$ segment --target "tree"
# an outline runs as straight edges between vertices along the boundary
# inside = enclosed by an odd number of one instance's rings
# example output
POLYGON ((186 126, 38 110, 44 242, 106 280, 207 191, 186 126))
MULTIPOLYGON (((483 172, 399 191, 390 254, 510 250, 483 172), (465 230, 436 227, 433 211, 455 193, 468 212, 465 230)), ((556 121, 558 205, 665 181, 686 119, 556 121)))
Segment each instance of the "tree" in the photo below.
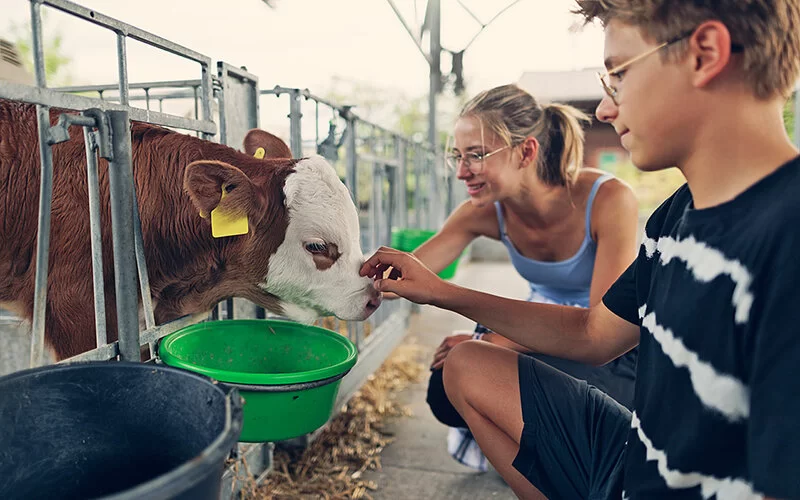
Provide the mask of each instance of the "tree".
MULTIPOLYGON (((382 87, 370 83, 350 80, 335 76, 332 80, 331 86, 324 94, 325 99, 341 105, 354 105, 354 112, 362 119, 381 125, 406 137, 424 141, 427 133, 428 123, 428 108, 427 95, 410 96, 399 89, 382 87)), ((448 94, 438 96, 437 119, 440 146, 444 145, 452 130, 457 113, 468 99, 465 95, 457 96, 448 94)))
MULTIPOLYGON (((45 62, 45 71, 48 87, 54 87, 71 85, 73 80, 68 68, 72 62, 72 58, 65 53, 63 47, 63 36, 59 29, 54 30, 43 31, 43 39, 45 62)), ((34 63, 32 45, 32 31, 30 22, 11 24, 8 30, 11 40, 16 46, 19 51, 25 65, 30 72, 34 74, 34 63)), ((42 16, 44 25, 47 18, 46 10, 42 16)))

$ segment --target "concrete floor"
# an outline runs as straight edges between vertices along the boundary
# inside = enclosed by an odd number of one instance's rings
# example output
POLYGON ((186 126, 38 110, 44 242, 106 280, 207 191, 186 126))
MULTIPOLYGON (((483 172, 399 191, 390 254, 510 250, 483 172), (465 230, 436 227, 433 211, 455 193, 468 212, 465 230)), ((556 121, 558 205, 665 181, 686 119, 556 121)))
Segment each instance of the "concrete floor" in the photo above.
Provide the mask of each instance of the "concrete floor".
MULTIPOLYGON (((482 473, 459 464, 447 453, 446 444, 448 429, 434 418, 425 401, 427 385, 427 376, 422 381, 411 386, 400 394, 400 400, 412 409, 413 416, 395 420, 390 427, 396 438, 381 454, 382 471, 371 471, 364 477, 377 482, 378 490, 370 493, 376 499, 469 499, 473 498, 512 499, 517 497, 494 470, 482 473)), ((508 262, 471 262, 459 268, 453 281, 461 285, 515 298, 524 298, 527 292, 527 285, 508 262)), ((456 314, 424 305, 411 319, 408 335, 416 337, 418 345, 423 346, 426 364, 432 359, 432 354, 441 341, 454 330, 472 330, 474 323, 456 314)))

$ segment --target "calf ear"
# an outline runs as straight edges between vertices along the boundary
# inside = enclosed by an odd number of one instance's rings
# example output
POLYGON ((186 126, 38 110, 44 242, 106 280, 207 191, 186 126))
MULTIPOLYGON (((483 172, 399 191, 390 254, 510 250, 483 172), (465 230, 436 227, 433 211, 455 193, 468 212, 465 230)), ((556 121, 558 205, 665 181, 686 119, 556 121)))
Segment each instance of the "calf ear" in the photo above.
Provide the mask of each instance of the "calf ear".
POLYGON ((251 156, 257 156, 263 158, 283 159, 288 158, 292 158, 292 154, 285 142, 276 136, 260 129, 251 129, 244 138, 243 145, 246 153, 251 156))
POLYGON ((219 207, 221 211, 230 214, 242 214, 256 224, 263 215, 266 208, 266 201, 259 193, 251 179, 242 171, 234 166, 224 162, 212 160, 201 160, 190 163, 186 168, 184 175, 184 189, 189 195, 193 204, 202 217, 207 218, 212 210, 219 207), (225 197, 221 195, 225 190, 225 197))

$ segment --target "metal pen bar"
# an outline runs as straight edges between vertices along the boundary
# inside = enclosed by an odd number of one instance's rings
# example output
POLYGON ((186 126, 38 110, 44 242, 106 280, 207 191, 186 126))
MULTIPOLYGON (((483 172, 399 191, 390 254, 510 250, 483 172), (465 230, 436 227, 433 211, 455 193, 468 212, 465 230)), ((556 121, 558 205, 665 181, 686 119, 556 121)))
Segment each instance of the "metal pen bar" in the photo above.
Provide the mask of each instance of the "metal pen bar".
MULTIPOLYGON (((211 122, 215 122, 212 115, 211 102, 213 98, 213 86, 212 77, 210 70, 211 63, 210 60, 207 62, 202 64, 202 74, 201 83, 203 120, 211 122)), ((216 133, 216 129, 213 134, 206 133, 204 132, 203 138, 210 140, 216 133)))
POLYGON ((383 167, 378 164, 372 164, 372 191, 370 203, 369 217, 370 229, 370 249, 373 251, 377 250, 379 243, 378 221, 379 221, 382 199, 383 167))
POLYGON ((64 364, 76 362, 95 361, 107 361, 115 359, 120 354, 119 347, 119 343, 115 341, 115 342, 97 348, 58 362, 58 364, 64 364))
POLYGON ((196 314, 184 316, 164 324, 147 329, 141 332, 140 336, 140 340, 143 344, 147 343, 152 345, 165 336, 183 328, 206 320, 209 314, 208 311, 196 314))
MULTIPOLYGON (((146 82, 128 83, 128 90, 156 89, 167 88, 186 88, 197 87, 201 85, 201 80, 195 79, 193 80, 178 80, 168 81, 146 82)), ((95 92, 115 90, 119 90, 119 84, 105 84, 101 85, 92 85, 72 86, 54 87, 51 89, 61 92, 95 92)))
POLYGON ((202 132, 213 136, 217 130, 216 124, 212 121, 196 120, 155 112, 150 112, 136 108, 129 108, 125 106, 100 99, 53 91, 52 89, 43 88, 3 81, 0 85, 0 98, 42 105, 74 110, 96 108, 106 111, 115 110, 127 110, 131 120, 146 122, 167 127, 171 127, 202 132))
POLYGON ((357 167, 358 163, 357 142, 356 117, 349 116, 347 119, 347 126, 350 131, 346 143, 347 156, 346 175, 345 179, 352 198, 358 208, 357 167))
POLYGON ((31 1, 30 7, 32 35, 32 40, 34 63, 34 70, 37 87, 46 88, 46 76, 42 35, 42 22, 40 5, 35 1, 31 1))
POLYGON ((381 245, 389 246, 391 239, 391 231, 396 219, 395 215, 397 208, 397 187, 399 184, 399 177, 397 169, 390 170, 385 168, 385 175, 388 176, 389 187, 388 192, 388 199, 386 202, 386 209, 382 215, 381 221, 383 228, 381 245))
POLYGON ((97 348, 107 344, 105 297, 102 252, 102 240, 99 184, 98 165, 96 151, 96 143, 94 133, 88 127, 83 127, 87 160, 87 178, 89 205, 92 264, 96 342, 97 348))
POLYGON ((416 147, 415 162, 415 227, 419 228, 423 228, 423 206, 425 202, 422 187, 422 181, 424 173, 424 155, 420 147, 416 147))
POLYGON ((109 181, 110 191, 115 282, 120 359, 124 361, 140 361, 138 321, 138 293, 135 272, 136 267, 133 213, 133 194, 132 153, 130 123, 127 111, 109 111, 108 115, 112 131, 113 141, 113 161, 109 163, 109 181))
POLYGON ((397 168, 400 164, 397 158, 395 158, 384 156, 380 156, 369 154, 363 154, 363 153, 358 156, 363 161, 365 161, 383 165, 387 167, 393 168, 397 168))
POLYGON ((279 96, 286 93, 291 94, 295 93, 307 100, 312 100, 319 103, 324 104, 337 111, 342 117, 346 119, 351 115, 360 122, 384 133, 396 135, 397 133, 394 131, 374 123, 364 120, 359 117, 347 106, 338 105, 327 100, 312 93, 307 89, 302 89, 276 86, 270 89, 265 89, 258 91, 262 95, 274 95, 279 96))
POLYGON ((118 32, 117 37, 117 48, 118 64, 119 88, 118 86, 120 103, 124 105, 128 105, 129 101, 128 73, 127 68, 127 62, 126 39, 124 35, 118 32))
POLYGON ((226 319, 230 320, 234 319, 234 302, 233 298, 229 298, 225 300, 226 308, 226 319))
MULTIPOLYGON (((49 107, 39 105, 37 109, 37 117, 39 140, 39 149, 41 165, 38 222, 35 285, 32 325, 30 367, 42 366, 44 352, 49 250, 53 183, 52 150, 47 141, 50 121, 49 107)), ((46 78, 42 40, 40 7, 37 3, 31 2, 31 19, 35 77, 38 87, 46 88, 46 78)))
POLYGON ((315 101, 315 146, 319 144, 319 105, 319 101, 315 101))
POLYGON ((407 141, 396 135, 395 140, 396 153, 399 166, 395 174, 396 196, 397 202, 395 210, 396 217, 394 219, 400 227, 406 227, 408 223, 408 219, 407 215, 408 209, 407 199, 408 185, 407 179, 408 177, 408 161, 407 141))
POLYGON ((239 79, 246 80, 253 82, 258 82, 258 78, 255 74, 251 73, 246 70, 232 65, 228 63, 222 61, 218 61, 217 65, 220 76, 224 72, 235 77, 239 79))
POLYGON ((218 76, 220 79, 220 89, 217 94, 217 100, 220 118, 219 123, 219 142, 228 146, 228 126, 226 118, 227 111, 226 106, 225 95, 228 90, 227 78, 224 72, 225 68, 221 66, 221 63, 218 63, 218 76))
POLYGON ((210 58, 192 50, 113 18, 66 0, 31 0, 44 4, 85 20, 99 26, 107 28, 136 40, 199 63, 210 65, 210 58))
POLYGON ((194 107, 194 119, 197 120, 199 119, 199 113, 198 92, 198 87, 193 87, 193 92, 192 92, 194 107))
POLYGON ((48 143, 48 135, 50 119, 49 107, 43 106, 37 106, 37 117, 39 137, 39 150, 41 162, 38 227, 37 232, 37 246, 35 284, 32 325, 30 367, 38 367, 43 365, 45 333, 50 234, 53 184, 52 148, 48 143))
POLYGON ((302 115, 301 108, 300 93, 297 89, 293 89, 290 93, 290 112, 289 116, 290 120, 290 148, 294 158, 299 158, 303 155, 302 146, 302 136, 301 121, 302 115))
POLYGON ((135 254, 144 316, 146 328, 149 329, 155 326, 154 312, 148 272, 144 249, 142 226, 138 205, 138 197, 134 186, 133 197, 133 211, 135 254))

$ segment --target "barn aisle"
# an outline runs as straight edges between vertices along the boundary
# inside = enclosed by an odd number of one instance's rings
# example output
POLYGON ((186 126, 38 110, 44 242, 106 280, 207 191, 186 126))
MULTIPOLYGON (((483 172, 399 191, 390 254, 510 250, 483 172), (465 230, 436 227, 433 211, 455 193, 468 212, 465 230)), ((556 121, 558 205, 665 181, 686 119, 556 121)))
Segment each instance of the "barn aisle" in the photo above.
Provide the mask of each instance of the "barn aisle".
MULTIPOLYGON (((399 395, 399 402, 408 405, 413 412, 413 416, 394 420, 386 428, 395 435, 396 440, 381 453, 382 471, 369 471, 363 478, 377 482, 378 490, 370 493, 374 499, 414 499, 418 498, 447 499, 483 498, 510 499, 516 498, 512 491, 492 468, 483 474, 457 463, 446 451, 447 428, 434 419, 425 401, 427 384, 427 374, 421 381, 410 386, 399 395)), ((527 291, 526 283, 516 273, 509 262, 472 262, 459 268, 454 280, 457 284, 515 298, 524 297, 527 291)), ((411 318, 408 335, 416 337, 416 341, 424 350, 423 358, 427 366, 437 346, 452 330, 471 330, 475 324, 461 316, 429 306, 424 306, 411 318)))

